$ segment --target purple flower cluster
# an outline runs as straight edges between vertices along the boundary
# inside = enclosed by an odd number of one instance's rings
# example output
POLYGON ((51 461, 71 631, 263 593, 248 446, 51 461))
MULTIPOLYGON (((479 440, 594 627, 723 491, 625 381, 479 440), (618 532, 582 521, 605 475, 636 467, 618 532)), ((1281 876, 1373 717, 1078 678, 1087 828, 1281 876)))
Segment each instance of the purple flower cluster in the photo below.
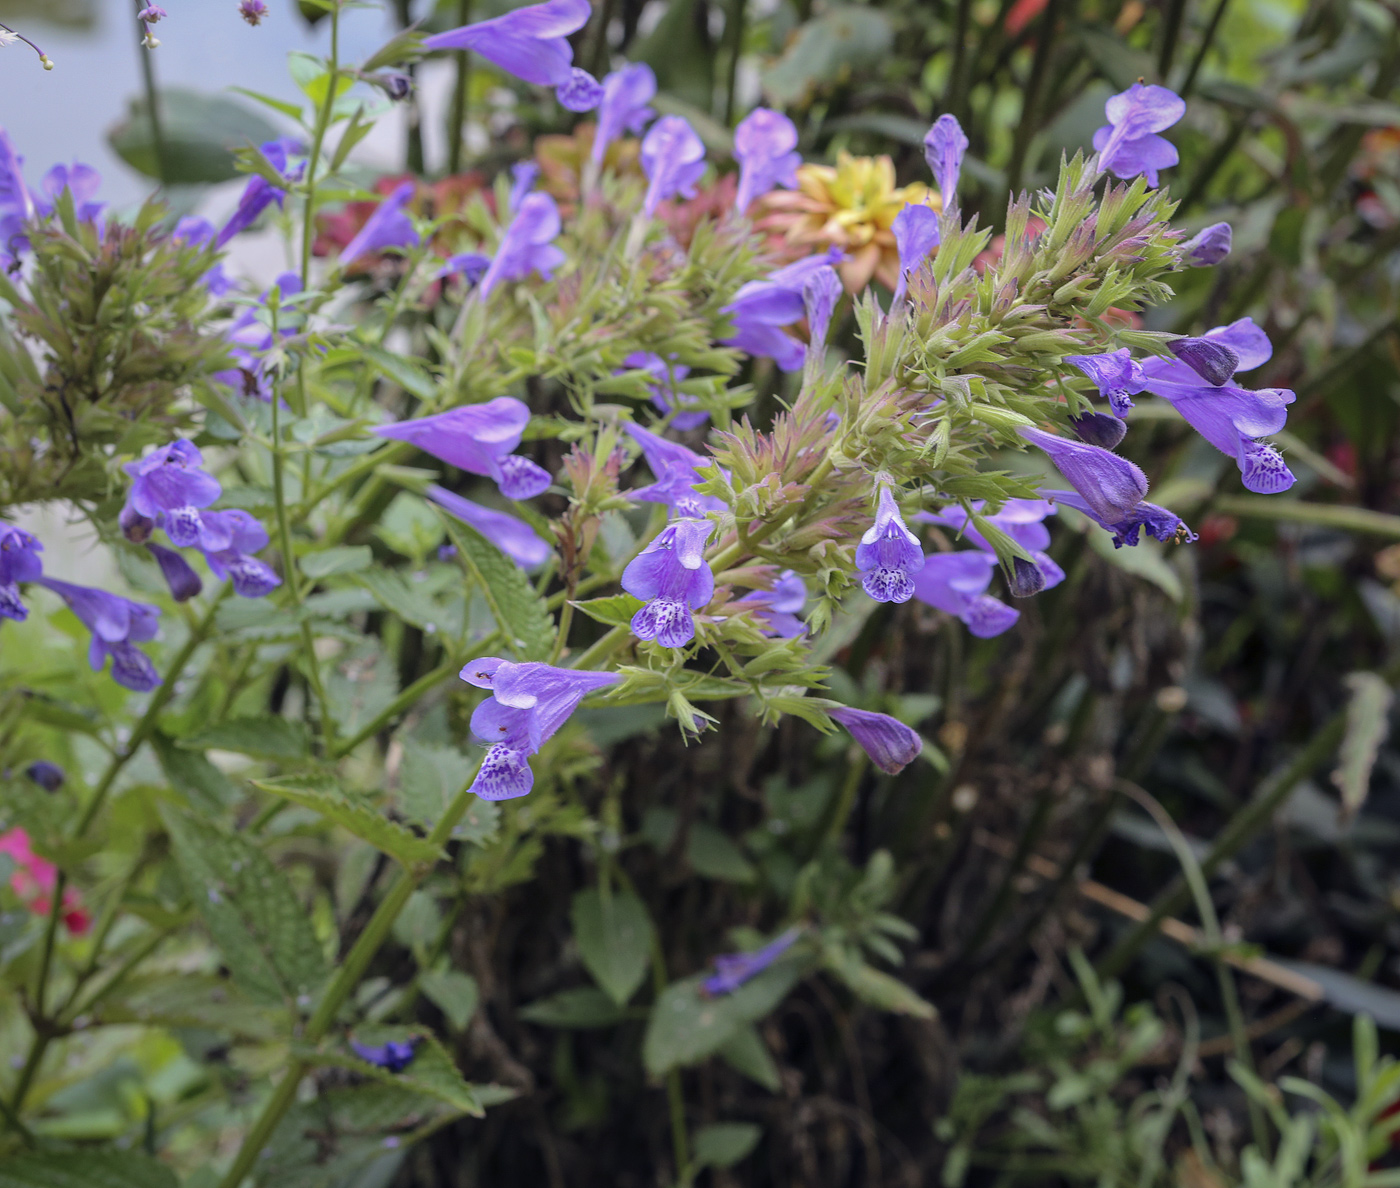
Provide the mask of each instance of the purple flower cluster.
MULTIPOLYGON (((215 373, 213 378, 244 396, 270 402, 273 398, 273 376, 266 366, 262 356, 273 347, 275 338, 289 339, 296 331, 288 325, 279 326, 276 337, 266 318, 273 290, 277 290, 279 307, 289 298, 294 298, 303 292, 298 273, 288 271, 279 275, 271 288, 262 293, 256 305, 246 307, 235 319, 226 332, 230 353, 235 363, 235 368, 215 373)), ((205 283, 210 283, 206 274, 205 283)))
POLYGON ((732 316, 735 332, 720 340, 723 344, 737 348, 753 356, 771 358, 786 372, 802 369, 806 354, 803 345, 780 329, 798 321, 806 312, 806 284, 825 269, 834 274, 833 266, 842 259, 841 250, 833 248, 829 252, 804 259, 770 273, 766 278, 745 283, 719 312, 732 316))

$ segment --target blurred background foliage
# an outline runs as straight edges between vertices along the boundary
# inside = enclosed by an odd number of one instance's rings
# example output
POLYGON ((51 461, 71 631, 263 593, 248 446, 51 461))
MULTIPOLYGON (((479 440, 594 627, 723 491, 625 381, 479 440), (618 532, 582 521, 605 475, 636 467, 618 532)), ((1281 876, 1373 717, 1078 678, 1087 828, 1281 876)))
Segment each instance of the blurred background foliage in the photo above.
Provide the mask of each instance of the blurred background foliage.
MULTIPOLYGON (((601 73, 620 58, 651 63, 663 89, 656 107, 686 115, 719 152, 733 123, 758 101, 785 109, 798 124, 807 161, 889 152, 899 184, 926 178, 920 144, 933 117, 951 110, 971 137, 962 205, 999 227, 1009 192, 1044 185, 1101 122, 1103 99, 1141 77, 1189 97, 1170 180, 1180 226, 1232 223, 1235 251, 1221 267, 1184 274, 1176 300, 1149 314, 1148 328, 1194 333, 1248 314, 1267 329, 1276 353, 1257 381, 1298 392, 1283 443, 1301 482, 1288 498, 1241 496, 1223 459, 1176 421, 1137 422, 1124 447, 1202 536, 1193 548, 1105 549, 1062 514, 1054 551, 1070 579, 1028 604, 1015 631, 991 642, 940 629, 918 604, 853 610, 820 644, 838 698, 914 721, 927 737, 926 760, 891 778, 796 721, 765 729, 725 702, 721 732, 687 751, 656 715, 582 722, 560 739, 548 774, 522 809, 482 805, 475 844, 419 891, 363 989, 368 1013, 433 1024, 469 1078, 514 1089, 515 1099, 338 1178, 309 1170, 299 1184, 398 1185, 665 1183, 670 1163, 668 1098, 643 1072, 640 1008, 617 1006, 601 958, 589 952, 578 899, 601 861, 646 905, 656 959, 679 975, 703 969, 721 937, 746 941, 813 896, 864 925, 882 910, 910 925, 900 978, 938 1012, 883 1013, 827 973, 806 979, 775 1007, 741 1018, 683 1077, 697 1139, 692 1172, 727 1185, 1377 1185, 1399 1183, 1383 1113, 1398 1091, 1390 1058, 1400 1026, 1400 750, 1386 740, 1392 686, 1400 674, 1400 328, 1400 8, 1372 0, 911 0, 845 5, 814 0, 600 0, 576 59, 601 73)), ((150 1031, 114 1055, 94 1042, 47 1097, 48 1134, 78 1138, 183 1134, 209 1067, 233 1101, 260 1068, 225 1062, 193 989, 181 1042, 150 1031)), ((383 868, 368 846, 331 853, 315 820, 290 812, 270 825, 321 939, 363 917, 383 868)), ((473 63, 466 112, 489 129, 489 144, 450 150, 457 165, 493 174, 543 135, 568 134, 559 112, 473 63)), ((512 5, 446 0, 433 11, 399 0, 399 20, 444 29, 512 5)), ((155 173, 136 107, 113 141, 129 163, 155 173)), ((400 758, 412 788, 431 787, 443 755, 429 748, 400 758)), ((138 987, 115 1001, 109 1021, 146 1018, 138 987)), ((407 168, 423 166, 422 139, 409 135, 407 168)), ((649 1054, 651 1072, 691 1062, 649 1054)))

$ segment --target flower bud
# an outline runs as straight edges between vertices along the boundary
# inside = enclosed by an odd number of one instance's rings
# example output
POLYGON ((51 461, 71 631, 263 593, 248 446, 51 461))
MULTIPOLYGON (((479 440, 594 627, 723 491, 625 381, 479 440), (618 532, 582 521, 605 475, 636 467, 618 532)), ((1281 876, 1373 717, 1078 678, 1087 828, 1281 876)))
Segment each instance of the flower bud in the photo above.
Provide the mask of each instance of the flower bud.
POLYGON ((1239 355, 1229 347, 1210 338, 1196 337, 1179 339, 1168 343, 1168 349, 1179 359, 1210 384, 1217 387, 1226 384, 1240 365, 1239 355))
POLYGON ((1071 426, 1076 436, 1082 441, 1106 449, 1112 449, 1125 437, 1127 424, 1117 416, 1093 412, 1070 417, 1071 426))
POLYGON ((1021 557, 1012 557, 1012 570, 1008 584, 1012 595, 1019 598, 1034 596, 1043 590, 1046 584, 1044 575, 1034 563, 1021 557))

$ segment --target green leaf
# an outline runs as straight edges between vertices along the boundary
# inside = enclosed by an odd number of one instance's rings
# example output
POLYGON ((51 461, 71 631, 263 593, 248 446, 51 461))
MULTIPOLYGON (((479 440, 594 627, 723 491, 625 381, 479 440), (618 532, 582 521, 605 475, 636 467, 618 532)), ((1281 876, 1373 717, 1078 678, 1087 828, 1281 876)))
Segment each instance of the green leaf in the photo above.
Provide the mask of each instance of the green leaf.
POLYGON ((367 546, 339 546, 303 556, 299 562, 302 572, 311 580, 318 580, 334 574, 357 571, 368 567, 373 561, 373 551, 367 546))
POLYGON ((437 385, 434 379, 409 358, 370 344, 355 342, 346 350, 360 356, 382 374, 422 401, 431 399, 437 394, 437 385))
POLYGON ((415 1057, 403 1071, 395 1073, 364 1061, 340 1041, 304 1052, 306 1056, 319 1064, 343 1067, 387 1083, 410 1089, 443 1102, 459 1114, 481 1117, 484 1112, 473 1086, 466 1082, 451 1057, 436 1038, 419 1027, 375 1025, 357 1028, 354 1034, 356 1041, 371 1045, 379 1045, 391 1040, 400 1042, 416 1038, 415 1057))
POLYGON ((191 807, 197 808, 206 814, 216 814, 231 805, 239 794, 231 780, 202 754, 180 748, 166 735, 156 732, 150 739, 163 771, 172 786, 185 796, 191 807))
POLYGON ((618 1006, 625 1006, 646 977, 653 935, 651 921, 641 900, 629 892, 617 890, 606 896, 596 889, 587 889, 574 894, 571 913, 574 934, 583 962, 595 980, 618 1006))
POLYGON ((701 986, 707 975, 698 975, 667 987, 652 1008, 642 1050, 647 1071, 657 1077, 676 1067, 697 1063, 723 1048, 744 1024, 757 1021, 777 1006, 804 973, 805 963, 785 959, 758 975, 731 994, 714 998, 702 996, 701 986))
POLYGON ((465 569, 476 581, 510 649, 526 660, 545 660, 554 649, 555 623, 543 599, 539 597, 523 571, 474 529, 439 511, 439 515, 465 569))
POLYGON ((1354 672, 1343 678, 1351 693, 1346 712, 1346 728, 1339 755, 1340 763, 1331 778, 1341 793, 1343 818, 1351 818, 1363 806, 1369 791, 1371 776, 1380 747, 1389 733, 1389 713, 1393 699, 1392 691, 1384 679, 1374 672, 1354 672))
POLYGON ((417 823, 430 828, 438 819, 449 803, 471 780, 478 765, 476 761, 451 747, 429 745, 410 738, 403 741, 404 754, 399 777, 398 804, 405 816, 417 823))
POLYGON ((451 636, 459 633, 461 621, 459 611, 455 614, 434 602, 427 592, 414 586, 398 571, 375 568, 353 574, 352 580, 370 592, 381 605, 404 621, 431 634, 444 631, 451 636))
POLYGON ((776 1094, 781 1087, 781 1078, 777 1065, 754 1025, 743 1025, 719 1050, 719 1056, 731 1067, 761 1086, 776 1094))
POLYGON ((732 1166, 748 1156, 757 1145, 762 1135, 762 1127, 752 1123, 716 1123, 703 1127, 694 1134, 694 1166, 699 1167, 711 1166, 725 1168, 732 1166))
POLYGON ((625 1018, 623 1009, 601 990, 591 987, 563 991, 525 1006, 518 1013, 521 1018, 540 1025, 568 1029, 594 1029, 615 1026, 625 1018))
POLYGON ((750 882, 757 876, 757 870, 732 841, 720 830, 704 822, 696 822, 691 826, 687 841, 687 859, 696 872, 706 877, 733 882, 750 882))
POLYGON ((1383 513, 1360 507, 1336 504, 1320 504, 1271 496, 1220 496, 1213 501, 1212 509, 1223 514, 1271 519, 1288 522, 1312 524, 1365 534, 1396 538, 1400 538, 1400 516, 1383 513))
POLYGON ((441 1010, 454 1031, 463 1031, 478 1007, 479 991, 475 978, 456 970, 426 971, 420 978, 420 986, 425 996, 441 1010))
POLYGON ((868 965, 849 950, 830 947, 824 954, 823 966, 836 975, 863 1001, 880 1009, 927 1019, 937 1017, 936 1009, 901 981, 868 965))
POLYGON ((189 894, 223 956, 235 982, 254 1000, 299 1006, 321 982, 325 973, 322 955, 309 916, 282 872, 248 839, 238 834, 226 834, 169 806, 160 806, 160 814, 172 841, 176 858, 189 894))
MULTIPOLYGON (((438 517, 422 498, 408 492, 400 492, 383 512, 375 529, 375 535, 393 550, 421 565, 431 552, 437 548, 443 537, 443 528, 438 517)), ((376 570, 371 572, 387 577, 386 571, 376 570)))
POLYGON ((894 32, 889 17, 877 9, 836 4, 819 16, 801 25, 780 58, 761 73, 763 88, 774 105, 787 106, 803 103, 817 90, 852 73, 878 66, 887 58, 893 46, 894 32))
MULTIPOLYGON (((159 92, 162 135, 165 147, 166 183, 186 185, 223 182, 239 176, 231 150, 268 141, 278 136, 278 129, 258 113, 229 97, 205 95, 191 90, 170 88, 159 92)), ((123 161, 147 177, 161 179, 162 175, 145 96, 131 100, 126 117, 107 131, 108 143, 123 161)))
POLYGON ((371 805, 346 797, 334 778, 319 773, 303 776, 290 775, 272 779, 251 781, 256 788, 311 809, 407 866, 434 862, 440 855, 440 849, 431 842, 414 834, 402 826, 389 820, 371 805))
POLYGON ((310 750, 310 737, 304 724, 273 715, 235 718, 214 725, 178 741, 177 745, 183 749, 200 751, 210 749, 224 750, 269 759, 298 759, 308 757, 310 750))
POLYGON ((574 607, 596 621, 606 625, 628 627, 635 613, 643 607, 644 603, 630 594, 624 593, 612 596, 573 602, 574 607))
POLYGON ((232 86, 228 89, 255 101, 281 114, 298 121, 301 119, 302 110, 299 106, 262 93, 238 86, 232 86))
POLYGON ((32 1152, 8 1155, 0 1166, 0 1188, 178 1188, 179 1181, 168 1167, 142 1154, 105 1147, 98 1151, 32 1152))
POLYGON ((137 1023, 155 1027, 204 1029, 264 1042, 272 1041, 290 1032, 293 1017, 289 1012, 270 1009, 266 1003, 254 1001, 224 980, 214 976, 182 973, 177 977, 159 973, 140 980, 126 980, 110 995, 104 996, 95 1009, 96 1017, 104 1024, 137 1023))
POLYGON ((1163 551, 1164 547, 1156 542, 1144 540, 1136 547, 1115 548, 1110 534, 1091 528, 1088 535, 1089 544, 1097 554, 1116 567, 1134 576, 1150 581, 1157 586, 1175 602, 1180 602, 1184 597, 1185 592, 1179 577, 1166 561, 1163 551))

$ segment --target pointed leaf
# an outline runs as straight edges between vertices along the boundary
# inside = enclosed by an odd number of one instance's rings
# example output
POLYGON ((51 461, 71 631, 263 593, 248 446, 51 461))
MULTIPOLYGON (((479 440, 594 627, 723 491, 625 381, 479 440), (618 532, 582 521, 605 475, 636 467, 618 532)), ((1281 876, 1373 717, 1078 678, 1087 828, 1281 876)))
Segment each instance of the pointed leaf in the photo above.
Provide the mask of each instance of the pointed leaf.
POLYGON ((604 897, 596 888, 578 892, 573 898, 571 914, 574 933, 584 963, 595 980, 619 1007, 625 1005, 643 981, 647 971, 653 934, 651 922, 642 901, 628 892, 616 890, 604 897))

